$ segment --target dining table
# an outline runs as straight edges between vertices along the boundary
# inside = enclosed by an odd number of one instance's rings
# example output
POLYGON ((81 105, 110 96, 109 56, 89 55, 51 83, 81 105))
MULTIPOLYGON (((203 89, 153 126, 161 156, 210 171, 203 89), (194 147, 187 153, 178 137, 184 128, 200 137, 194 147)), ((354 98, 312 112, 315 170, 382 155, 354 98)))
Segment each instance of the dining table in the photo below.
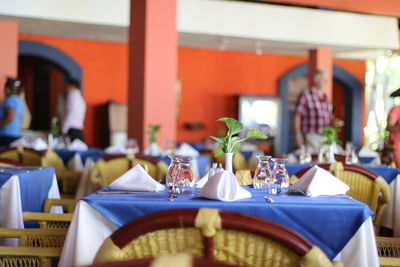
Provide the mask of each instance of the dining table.
MULTIPOLYGON (((393 237, 400 237, 400 173, 400 169, 386 166, 374 166, 365 164, 361 164, 359 165, 375 173, 380 176, 389 184, 390 192, 390 200, 383 213, 381 222, 381 226, 388 228, 393 230, 393 237)), ((306 168, 314 164, 307 164, 287 163, 286 166, 289 176, 290 176, 305 168, 306 168)))
MULTIPOLYGON (((37 167, 20 166, 16 167, 0 167, 0 227, 9 228, 25 228, 22 215, 23 212, 41 212, 45 201, 48 198, 53 198, 60 199, 60 194, 54 169, 50 167, 37 167)), ((14 246, 18 245, 18 240, 12 239, 0 239, 0 245, 14 246)), ((54 207, 51 212, 62 212, 60 207, 54 207)))
POLYGON ((346 195, 311 197, 296 195, 287 195, 271 196, 274 202, 267 202, 264 197, 266 192, 244 186, 249 191, 253 197, 230 202, 226 202, 199 197, 200 189, 196 189, 194 196, 178 196, 172 201, 168 200, 169 193, 165 190, 160 192, 135 192, 113 191, 108 188, 104 188, 78 201, 76 208, 65 242, 60 261, 59 266, 80 266, 87 265, 92 263, 98 249, 106 238, 121 226, 132 220, 157 211, 187 208, 213 208, 241 212, 267 219, 281 224, 297 232, 324 251, 331 260, 340 261, 346 266, 379 266, 372 220, 372 212, 368 206, 346 195))

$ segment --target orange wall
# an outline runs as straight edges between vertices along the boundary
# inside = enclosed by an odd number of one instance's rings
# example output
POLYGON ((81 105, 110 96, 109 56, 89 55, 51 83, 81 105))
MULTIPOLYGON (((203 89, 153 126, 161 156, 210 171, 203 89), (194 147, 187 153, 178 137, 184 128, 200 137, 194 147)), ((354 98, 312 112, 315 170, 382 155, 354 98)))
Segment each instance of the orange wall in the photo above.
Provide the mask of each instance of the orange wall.
POLYGON ((3 86, 6 80, 6 77, 15 77, 17 74, 17 68, 18 60, 17 56, 18 38, 18 23, 14 21, 0 20, 0 101, 4 98, 3 86))
MULTIPOLYGON (((237 96, 241 94, 278 95, 277 85, 279 77, 292 68, 307 61, 307 57, 266 54, 258 56, 254 53, 208 50, 202 49, 178 48, 178 76, 181 81, 181 87, 177 134, 178 141, 199 141, 210 135, 215 135, 223 124, 214 121, 219 117, 226 116, 237 117, 237 96), (206 129, 197 131, 189 131, 184 128, 183 123, 188 121, 198 121, 206 124, 206 129)), ((127 103, 127 60, 128 46, 124 43, 108 42, 56 37, 20 34, 20 39, 40 41, 58 48, 72 57, 80 64, 83 70, 83 92, 88 105, 88 109, 85 124, 85 137, 88 144, 100 146, 104 137, 101 114, 97 107, 109 100, 127 103)), ((365 66, 364 61, 356 60, 343 60, 335 59, 334 63, 348 70, 359 80, 364 83, 365 66)))
POLYGON ((299 5, 321 7, 332 8, 338 10, 358 12, 365 13, 383 15, 387 15, 400 17, 400 5, 398 0, 364 0, 360 1, 338 0, 263 0, 269 2, 281 3, 299 5))

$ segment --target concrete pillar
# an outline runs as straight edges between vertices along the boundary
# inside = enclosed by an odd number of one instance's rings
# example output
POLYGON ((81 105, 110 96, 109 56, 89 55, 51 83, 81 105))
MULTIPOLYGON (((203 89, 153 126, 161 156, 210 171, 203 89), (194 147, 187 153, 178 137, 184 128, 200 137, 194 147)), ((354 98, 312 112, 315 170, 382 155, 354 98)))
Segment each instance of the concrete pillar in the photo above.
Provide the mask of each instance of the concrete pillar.
POLYGON ((177 59, 176 0, 131 0, 131 14, 129 34, 128 109, 128 137, 137 139, 140 147, 145 149, 148 145, 148 136, 146 132, 150 124, 157 124, 161 125, 161 129, 157 136, 157 143, 161 146, 165 145, 165 141, 175 141, 176 137, 176 95, 177 59))
POLYGON ((313 50, 309 50, 308 75, 309 84, 312 85, 312 78, 313 74, 316 69, 320 69, 325 71, 327 79, 326 90, 327 95, 330 100, 332 100, 332 95, 333 73, 333 66, 332 49, 327 47, 319 47, 313 50))
POLYGON ((0 101, 4 99, 4 84, 7 77, 17 77, 18 53, 18 23, 14 21, 0 20, 0 101))

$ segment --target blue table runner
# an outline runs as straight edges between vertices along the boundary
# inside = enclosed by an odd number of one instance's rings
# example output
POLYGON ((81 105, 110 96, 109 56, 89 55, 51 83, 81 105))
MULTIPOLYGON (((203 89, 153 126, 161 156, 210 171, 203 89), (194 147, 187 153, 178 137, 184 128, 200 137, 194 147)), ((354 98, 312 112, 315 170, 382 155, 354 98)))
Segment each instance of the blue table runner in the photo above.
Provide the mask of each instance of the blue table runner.
POLYGON ((23 212, 41 212, 43 207, 44 202, 48 197, 48 193, 50 189, 53 182, 54 174, 54 169, 50 167, 42 168, 44 167, 0 167, 0 188, 9 180, 11 176, 16 175, 19 179, 21 199, 22 209, 23 212))
MULTIPOLYGON (((144 192, 129 194, 92 194, 82 199, 118 226, 122 226, 128 222, 141 216, 163 210, 186 208, 199 208, 206 207, 241 212, 253 215, 279 223, 299 233, 311 242, 319 247, 332 259, 340 252, 361 226, 372 214, 368 206, 354 199, 346 197, 320 197, 312 198, 301 196, 281 196, 273 197, 275 203, 267 203, 264 199, 265 192, 255 190, 247 188, 253 194, 252 198, 231 202, 224 202, 206 199, 198 197, 180 196, 172 202, 167 200, 169 193, 165 191, 156 193, 144 192)), ((196 189, 196 196, 200 191, 196 189)))
POLYGON ((96 161, 101 158, 105 156, 102 150, 98 148, 89 148, 88 150, 84 150, 80 151, 76 150, 60 149, 56 149, 55 151, 62 159, 65 165, 66 164, 71 160, 71 159, 74 155, 76 153, 80 155, 83 165, 88 157, 96 161))

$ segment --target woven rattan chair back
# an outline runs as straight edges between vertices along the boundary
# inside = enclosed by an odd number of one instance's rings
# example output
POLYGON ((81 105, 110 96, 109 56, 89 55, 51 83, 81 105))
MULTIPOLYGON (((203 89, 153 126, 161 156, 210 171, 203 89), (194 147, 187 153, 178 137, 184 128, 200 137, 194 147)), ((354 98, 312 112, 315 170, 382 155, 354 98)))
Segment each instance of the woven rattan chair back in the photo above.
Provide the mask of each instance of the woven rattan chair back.
POLYGON ((383 237, 377 236, 376 239, 378 251, 379 259, 380 266, 384 267, 387 266, 400 266, 400 238, 383 237))
POLYGON ((0 153, 0 157, 9 159, 22 163, 22 156, 20 152, 20 150, 23 148, 19 147, 12 147, 14 148, 9 148, 1 150, 0 153))
POLYGON ((152 257, 165 254, 184 252, 197 257, 203 257, 230 264, 245 266, 299 266, 299 262, 306 266, 323 266, 330 266, 331 264, 325 254, 298 234, 276 223, 242 213, 209 209, 183 209, 181 210, 167 210, 143 216, 122 226, 105 241, 97 253, 95 262, 101 262, 126 259, 152 257))
POLYGON ((0 156, 0 166, 25 166, 22 163, 11 159, 5 158, 1 158, 0 156))
POLYGON ((23 221, 30 222, 28 221, 33 221, 38 222, 40 228, 49 229, 68 229, 69 226, 72 219, 73 215, 72 213, 59 214, 51 213, 29 212, 23 212, 23 221))
POLYGON ((60 206, 62 207, 64 212, 69 213, 74 213, 75 208, 76 204, 77 201, 73 199, 58 199, 48 198, 50 199, 46 199, 43 209, 43 212, 46 213, 50 213, 52 207, 56 206, 60 206))

